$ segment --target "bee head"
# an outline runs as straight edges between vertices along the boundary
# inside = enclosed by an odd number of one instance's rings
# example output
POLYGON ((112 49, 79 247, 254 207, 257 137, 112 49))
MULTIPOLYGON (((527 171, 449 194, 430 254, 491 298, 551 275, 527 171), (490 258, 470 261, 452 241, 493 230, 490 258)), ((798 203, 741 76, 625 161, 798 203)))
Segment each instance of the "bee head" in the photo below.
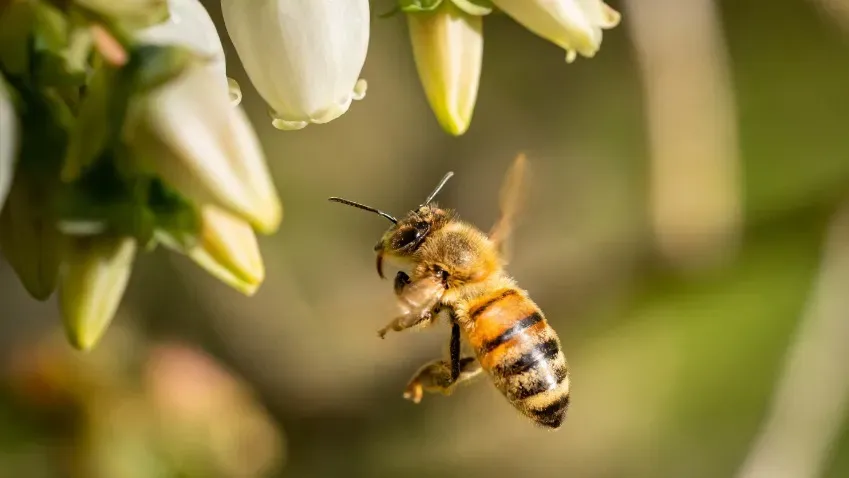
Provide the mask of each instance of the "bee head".
POLYGON ((412 259, 418 249, 432 231, 439 227, 448 219, 449 213, 433 204, 433 199, 452 175, 454 173, 449 171, 443 178, 424 203, 400 220, 378 209, 341 198, 331 197, 331 201, 338 202, 379 214, 393 223, 373 248, 377 255, 377 271, 380 277, 384 277, 382 268, 384 257, 390 257, 403 262, 412 259))
POLYGON ((433 204, 421 206, 416 210, 411 211, 402 219, 388 229, 374 247, 374 250, 377 254, 377 266, 378 274, 383 278, 382 267, 382 260, 386 257, 402 262, 408 262, 414 259, 417 251, 431 233, 444 225, 450 217, 450 212, 439 208, 433 204))

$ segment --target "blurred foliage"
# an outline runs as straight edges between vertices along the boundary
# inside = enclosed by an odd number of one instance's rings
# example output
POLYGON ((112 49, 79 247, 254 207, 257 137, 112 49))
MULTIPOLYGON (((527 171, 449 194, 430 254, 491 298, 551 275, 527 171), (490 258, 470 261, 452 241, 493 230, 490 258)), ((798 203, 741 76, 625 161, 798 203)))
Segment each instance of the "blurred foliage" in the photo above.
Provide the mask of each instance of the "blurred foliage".
MULTIPOLYGON (((269 273, 264 288, 248 301, 178 260, 155 254, 132 279, 124 308, 144 330, 108 333, 103 342, 116 361, 146 360, 121 344, 138 334, 154 344, 176 337, 199 344, 246 380, 286 435, 283 475, 295 477, 449 476, 714 477, 734 476, 757 434, 820 262, 824 231, 837 205, 849 194, 849 87, 849 49, 845 32, 805 0, 719 2, 731 61, 743 174, 744 244, 730 263, 688 274, 659 259, 646 218, 648 163, 641 93, 625 15, 620 29, 605 33, 605 45, 595 59, 566 66, 557 50, 499 15, 487 22, 483 78, 474 124, 462 139, 445 137, 419 91, 404 24, 395 18, 375 22, 364 75, 369 81, 369 97, 335 122, 284 136, 267 125, 264 107, 255 95, 245 94, 245 105, 258 130, 289 213, 279 234, 261 241, 269 273), (376 278, 370 249, 385 226, 380 220, 326 205, 326 196, 343 195, 398 213, 417 204, 448 168, 457 173, 440 200, 485 229, 495 219, 498 183, 509 162, 518 150, 529 152, 534 181, 527 210, 519 225, 510 270, 539 303, 562 338, 573 373, 573 405, 565 427, 554 435, 537 430, 515 414, 485 379, 461 388, 451 398, 430 397, 414 407, 400 397, 409 374, 445 349, 448 330, 398 335, 379 342, 374 333, 394 312, 390 283, 376 278)), ((138 398, 138 385, 111 383, 112 393, 130 398, 120 418, 82 422, 80 413, 37 404, 54 393, 27 394, 13 381, 0 397, 0 476, 59 476, 66 459, 97 456, 94 451, 117 438, 96 427, 120 427, 127 454, 163 449, 196 457, 218 449, 207 443, 188 451, 161 437, 152 440, 140 422, 167 415, 138 398)), ((55 327, 53 309, 29 302, 6 266, 0 264, 0 351, 15 344, 32 356, 40 337, 55 327)), ((845 427, 824 476, 834 478, 849 475, 849 427, 845 427)), ((132 457, 151 463, 139 476, 162 476, 155 470, 175 463, 157 453, 132 457)), ((110 376, 139 377, 106 370, 109 360, 86 370, 105 384, 110 376)), ((230 75, 247 85, 237 61, 228 63, 230 75)), ((218 2, 205 2, 220 29, 218 2)), ((192 370, 172 374, 196 385, 192 370)), ((220 471, 191 476, 243 476, 220 471)))
POLYGON ((136 332, 117 330, 108 345, 91 354, 81 355, 69 348, 61 336, 52 336, 16 349, 3 376, 9 392, 4 409, 10 424, 24 420, 36 428, 4 427, 0 438, 6 445, 6 453, 22 458, 5 465, 3 471, 29 476, 36 472, 25 457, 41 452, 50 456, 44 476, 130 477, 161 476, 261 476, 280 466, 283 438, 242 383, 200 351, 178 343, 147 344, 141 341, 136 332), (53 439, 39 447, 37 434, 51 435, 53 439), (32 433, 31 440, 20 440, 20 431, 32 433))

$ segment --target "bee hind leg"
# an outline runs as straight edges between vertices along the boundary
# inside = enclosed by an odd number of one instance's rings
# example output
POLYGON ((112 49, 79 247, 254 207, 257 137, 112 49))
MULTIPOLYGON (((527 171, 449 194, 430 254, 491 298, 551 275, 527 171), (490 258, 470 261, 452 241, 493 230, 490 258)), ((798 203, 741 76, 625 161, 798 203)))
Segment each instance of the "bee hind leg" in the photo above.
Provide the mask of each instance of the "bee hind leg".
POLYGON ((404 393, 404 398, 416 404, 420 402, 425 392, 447 395, 451 394, 457 384, 469 380, 482 372, 482 368, 474 356, 459 358, 460 372, 456 378, 452 378, 452 364, 448 361, 439 359, 428 362, 420 368, 407 384, 404 393))
POLYGON ((410 381, 405 389, 403 397, 416 403, 421 401, 424 391, 441 393, 446 396, 453 392, 454 387, 457 383, 465 381, 478 375, 482 370, 478 361, 473 357, 460 357, 460 327, 452 310, 450 313, 452 326, 449 348, 450 360, 435 360, 427 363, 419 369, 410 381))

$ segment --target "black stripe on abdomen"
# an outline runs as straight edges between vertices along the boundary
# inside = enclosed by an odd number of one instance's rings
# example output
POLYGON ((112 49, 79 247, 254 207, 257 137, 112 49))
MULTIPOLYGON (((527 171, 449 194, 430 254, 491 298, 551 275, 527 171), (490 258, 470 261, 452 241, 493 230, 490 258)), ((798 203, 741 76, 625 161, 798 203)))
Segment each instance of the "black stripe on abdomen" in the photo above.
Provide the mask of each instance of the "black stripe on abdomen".
POLYGON ((500 345, 515 337, 542 320, 543 319, 541 315, 537 310, 531 314, 515 323, 514 325, 503 332, 495 338, 483 344, 481 352, 484 354, 490 352, 500 345))
POLYGON ((509 393, 509 398, 516 400, 523 400, 548 391, 556 387, 561 384, 568 374, 568 368, 564 360, 558 363, 554 363, 541 361, 536 363, 535 366, 520 374, 513 375, 512 377, 504 376, 513 386, 509 393))
POLYGON ((565 418, 565 417, 570 401, 570 397, 568 393, 562 396, 544 408, 538 409, 528 409, 528 413, 533 417, 535 421, 543 425, 554 428, 559 428, 565 418))
POLYGON ((484 303, 472 308, 469 312, 470 319, 474 320, 487 309, 495 303, 506 297, 516 294, 516 291, 511 289, 507 289, 497 296, 496 296, 489 300, 484 303))
POLYGON ((535 344, 529 351, 524 353, 511 363, 497 366, 497 373, 502 376, 508 377, 525 372, 540 362, 546 362, 556 357, 560 349, 560 345, 556 338, 551 338, 545 341, 535 344))

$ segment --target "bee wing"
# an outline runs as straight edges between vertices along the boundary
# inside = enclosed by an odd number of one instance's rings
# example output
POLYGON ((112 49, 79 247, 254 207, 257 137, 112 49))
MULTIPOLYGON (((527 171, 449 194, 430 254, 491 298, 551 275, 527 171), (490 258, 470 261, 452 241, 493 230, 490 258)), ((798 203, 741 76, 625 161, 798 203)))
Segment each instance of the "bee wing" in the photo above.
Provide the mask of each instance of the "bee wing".
POLYGON ((524 195, 524 182, 527 166, 527 157, 523 154, 519 154, 506 174, 500 192, 500 217, 489 233, 489 237, 507 261, 506 243, 512 232, 516 216, 520 208, 524 195))
POLYGON ((438 304, 441 297, 445 290, 442 280, 434 276, 427 276, 412 281, 411 283, 407 284, 398 296, 398 301, 404 315, 408 316, 423 317, 432 311, 438 304))

